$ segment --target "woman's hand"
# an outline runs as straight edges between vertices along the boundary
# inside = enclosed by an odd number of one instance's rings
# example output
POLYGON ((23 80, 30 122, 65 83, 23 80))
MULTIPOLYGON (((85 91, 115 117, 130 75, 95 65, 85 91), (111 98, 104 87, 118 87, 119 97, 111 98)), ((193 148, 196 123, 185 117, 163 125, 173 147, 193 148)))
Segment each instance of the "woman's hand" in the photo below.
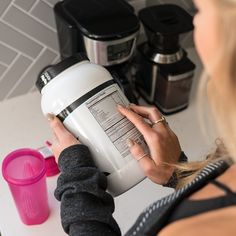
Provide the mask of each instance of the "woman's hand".
POLYGON ((49 114, 48 113, 47 117, 51 128, 53 133, 53 142, 51 148, 52 151, 57 161, 61 152, 66 148, 73 145, 78 144, 80 144, 79 140, 78 140, 68 131, 57 117, 53 115, 49 114))
POLYGON ((181 152, 181 148, 177 137, 173 131, 170 128, 165 120, 154 124, 158 120, 163 119, 160 113, 156 107, 147 107, 134 105, 132 104, 128 108, 118 105, 118 111, 134 124, 143 136, 147 144, 149 149, 149 154, 145 153, 142 147, 137 143, 132 140, 127 140, 127 143, 133 156, 139 163, 144 172, 149 179, 158 184, 166 184, 173 173, 174 167, 165 163, 173 164, 178 162, 181 152), (145 119, 150 121, 151 125, 145 121, 145 119))

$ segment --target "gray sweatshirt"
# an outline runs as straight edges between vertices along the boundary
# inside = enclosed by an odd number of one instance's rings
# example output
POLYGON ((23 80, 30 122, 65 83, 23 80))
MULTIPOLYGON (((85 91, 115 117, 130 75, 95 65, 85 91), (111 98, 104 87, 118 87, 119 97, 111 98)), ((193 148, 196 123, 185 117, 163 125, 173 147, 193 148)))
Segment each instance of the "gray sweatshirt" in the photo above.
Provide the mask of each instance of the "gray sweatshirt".
MULTIPOLYGON (((66 233, 72 236, 117 236, 121 235, 120 229, 112 215, 114 211, 114 201, 111 195, 106 192, 107 184, 106 176, 98 170, 93 161, 88 148, 83 145, 74 145, 64 150, 59 157, 59 166, 61 173, 58 179, 57 187, 55 191, 55 196, 61 203, 61 215, 62 225, 66 233)), ((225 171, 229 167, 224 163, 220 162, 206 167, 193 182, 181 189, 168 196, 153 203, 141 213, 136 222, 125 235, 129 236, 133 235, 138 236, 156 236, 159 231, 165 226, 178 205, 182 201, 188 197, 192 193, 206 185, 210 179, 213 179, 225 171)), ((180 160, 187 159, 182 151, 180 160)))

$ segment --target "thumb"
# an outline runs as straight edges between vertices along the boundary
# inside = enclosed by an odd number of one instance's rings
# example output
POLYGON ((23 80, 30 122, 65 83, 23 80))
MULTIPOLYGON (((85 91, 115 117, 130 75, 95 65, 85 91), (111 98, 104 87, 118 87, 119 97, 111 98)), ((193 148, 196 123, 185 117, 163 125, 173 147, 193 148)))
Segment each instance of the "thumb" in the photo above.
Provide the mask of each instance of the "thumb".
POLYGON ((51 114, 47 114, 47 118, 49 122, 51 128, 56 138, 60 143, 61 139, 62 138, 63 138, 68 135, 70 134, 68 130, 66 129, 62 123, 56 116, 51 114))

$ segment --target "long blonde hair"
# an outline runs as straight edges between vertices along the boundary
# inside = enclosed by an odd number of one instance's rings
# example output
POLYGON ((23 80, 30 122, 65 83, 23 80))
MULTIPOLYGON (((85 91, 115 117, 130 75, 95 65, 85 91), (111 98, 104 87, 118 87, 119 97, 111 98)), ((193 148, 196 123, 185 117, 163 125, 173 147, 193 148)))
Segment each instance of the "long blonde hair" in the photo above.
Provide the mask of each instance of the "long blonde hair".
MULTIPOLYGON (((202 99, 208 99, 212 113, 212 117, 215 123, 215 127, 218 131, 221 141, 217 140, 216 145, 217 143, 216 151, 208 156, 204 161, 195 162, 177 165, 176 167, 178 175, 180 179, 179 183, 177 187, 181 187, 195 178, 201 169, 211 162, 214 162, 220 159, 231 160, 236 161, 236 29, 235 25, 236 21, 236 0, 212 0, 215 5, 218 12, 219 19, 220 46, 217 59, 214 63, 214 68, 218 73, 219 78, 209 78, 205 71, 202 76, 198 91, 198 103, 199 107, 203 107, 202 99), (203 96, 207 93, 207 97, 203 96), (187 176, 185 172, 189 173, 187 176)), ((202 117, 203 113, 201 113, 202 117)))

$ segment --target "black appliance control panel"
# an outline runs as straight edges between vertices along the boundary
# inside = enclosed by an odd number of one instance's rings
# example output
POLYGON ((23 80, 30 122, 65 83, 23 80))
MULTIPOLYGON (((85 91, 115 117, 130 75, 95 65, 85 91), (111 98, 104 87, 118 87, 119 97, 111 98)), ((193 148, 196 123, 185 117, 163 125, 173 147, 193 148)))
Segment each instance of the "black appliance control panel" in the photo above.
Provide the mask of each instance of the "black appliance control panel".
POLYGON ((110 45, 107 48, 107 57, 108 61, 114 61, 119 60, 123 58, 128 57, 131 53, 134 42, 134 39, 118 44, 110 45))

